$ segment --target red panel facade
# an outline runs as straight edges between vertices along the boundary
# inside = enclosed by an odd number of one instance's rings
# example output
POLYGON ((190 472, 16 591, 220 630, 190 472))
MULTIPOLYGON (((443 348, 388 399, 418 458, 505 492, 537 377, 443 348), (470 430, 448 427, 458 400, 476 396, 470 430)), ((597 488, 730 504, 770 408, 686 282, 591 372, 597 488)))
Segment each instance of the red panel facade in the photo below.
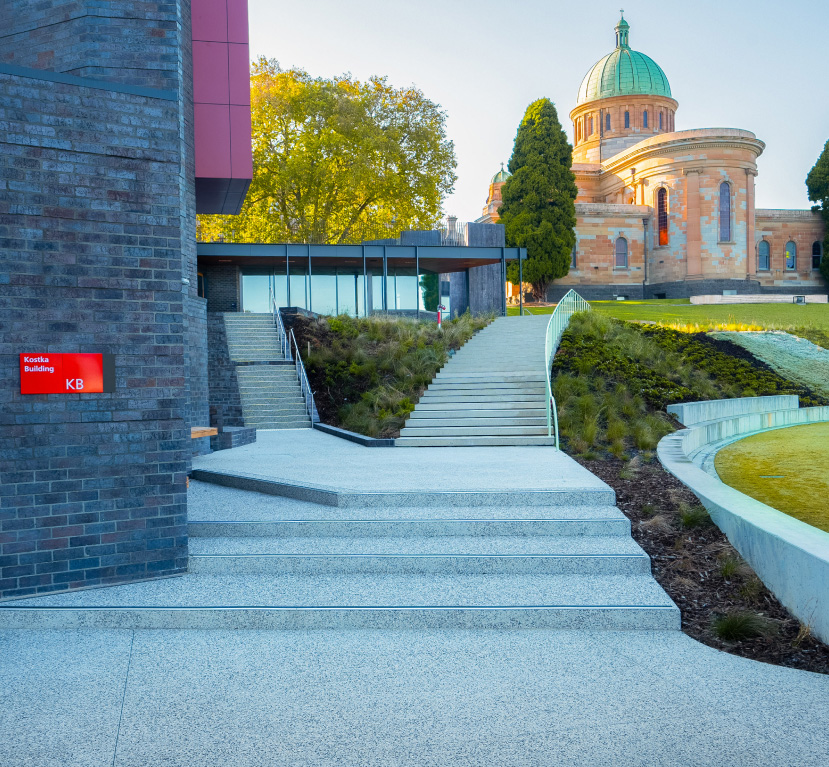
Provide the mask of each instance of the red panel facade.
POLYGON ((250 117, 250 89, 247 0, 192 0, 193 72, 196 184, 197 212, 231 214, 239 213, 252 177, 251 124, 250 117))

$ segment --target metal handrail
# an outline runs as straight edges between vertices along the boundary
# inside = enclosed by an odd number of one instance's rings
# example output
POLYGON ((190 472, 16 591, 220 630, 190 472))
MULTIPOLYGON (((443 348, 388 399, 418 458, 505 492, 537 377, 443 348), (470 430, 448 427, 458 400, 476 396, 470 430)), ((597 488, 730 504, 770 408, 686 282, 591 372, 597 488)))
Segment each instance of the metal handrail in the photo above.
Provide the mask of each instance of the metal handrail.
POLYGON ((592 310, 590 306, 578 293, 571 289, 558 303, 552 314, 547 326, 545 341, 545 361, 547 394, 546 409, 548 437, 553 436, 553 425, 555 429, 555 447, 559 450, 559 435, 557 409, 551 386, 551 367, 553 358, 559 346, 561 338, 568 325, 571 318, 575 313, 592 310))
POLYGON ((274 324, 280 341, 280 349, 284 359, 292 361, 290 345, 288 339, 282 319, 280 310, 276 303, 275 298, 271 292, 271 300, 272 312, 274 320, 274 324))
POLYGON ((320 421, 313 395, 301 357, 293 330, 291 328, 290 335, 290 339, 293 343, 293 347, 295 354, 295 360, 297 376, 301 387, 303 397, 306 404, 306 411, 311 419, 312 424, 320 421))

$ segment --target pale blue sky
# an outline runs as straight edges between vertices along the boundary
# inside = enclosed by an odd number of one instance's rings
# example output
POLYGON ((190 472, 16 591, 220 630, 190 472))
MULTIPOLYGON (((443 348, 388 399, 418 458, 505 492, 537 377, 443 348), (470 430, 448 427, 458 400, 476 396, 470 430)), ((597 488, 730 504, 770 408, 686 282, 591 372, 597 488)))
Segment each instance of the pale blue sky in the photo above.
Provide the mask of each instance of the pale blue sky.
POLYGON ((561 121, 572 140, 570 116, 582 77, 596 61, 615 47, 614 27, 622 7, 631 26, 630 46, 652 57, 665 71, 678 104, 676 128, 733 127, 752 131, 767 145, 758 162, 757 207, 808 208, 804 179, 829 136, 829 101, 825 67, 825 42, 829 19, 828 0, 753 1, 697 0, 693 2, 601 0, 580 3, 536 0, 423 0, 414 3, 391 0, 250 0, 251 55, 278 59, 283 67, 300 66, 317 77, 350 72, 359 79, 385 74, 394 86, 414 84, 448 112, 447 131, 456 146, 458 182, 444 209, 466 221, 480 216, 490 178, 510 156, 516 129, 528 102, 545 95, 555 102, 561 121))

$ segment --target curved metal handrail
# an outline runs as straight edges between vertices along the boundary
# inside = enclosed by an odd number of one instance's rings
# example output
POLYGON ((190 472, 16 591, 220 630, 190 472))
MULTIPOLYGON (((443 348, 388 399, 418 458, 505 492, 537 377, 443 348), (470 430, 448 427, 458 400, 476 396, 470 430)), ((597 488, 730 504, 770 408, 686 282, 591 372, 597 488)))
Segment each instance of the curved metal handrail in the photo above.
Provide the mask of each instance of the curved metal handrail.
POLYGON ((559 346, 561 338, 568 325, 571 318, 575 313, 592 310, 590 306, 578 293, 571 289, 558 303, 551 316, 547 326, 545 343, 546 394, 547 392, 546 409, 548 436, 553 436, 553 426, 555 431, 555 447, 559 450, 559 435, 557 409, 551 386, 551 367, 553 358, 559 346))
POLYGON ((320 421, 313 395, 301 357, 293 330, 291 328, 290 335, 290 340, 292 341, 297 375, 306 405, 306 410, 313 424, 320 421))

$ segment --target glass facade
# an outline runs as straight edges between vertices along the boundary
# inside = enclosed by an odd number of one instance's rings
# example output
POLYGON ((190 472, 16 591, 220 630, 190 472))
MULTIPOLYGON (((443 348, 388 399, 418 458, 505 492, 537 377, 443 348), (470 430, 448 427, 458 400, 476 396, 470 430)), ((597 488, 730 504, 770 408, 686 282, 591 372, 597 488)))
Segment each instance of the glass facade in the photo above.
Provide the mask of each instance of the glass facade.
POLYGON ((278 307, 299 307, 319 314, 330 315, 346 314, 352 316, 364 316, 373 311, 424 311, 423 289, 416 268, 388 265, 384 281, 382 264, 367 264, 365 275, 361 267, 340 267, 318 266, 312 262, 310 271, 306 263, 291 266, 289 275, 284 266, 277 265, 271 269, 242 267, 241 287, 242 297, 242 311, 260 313, 271 311, 271 303, 274 299, 278 307))

